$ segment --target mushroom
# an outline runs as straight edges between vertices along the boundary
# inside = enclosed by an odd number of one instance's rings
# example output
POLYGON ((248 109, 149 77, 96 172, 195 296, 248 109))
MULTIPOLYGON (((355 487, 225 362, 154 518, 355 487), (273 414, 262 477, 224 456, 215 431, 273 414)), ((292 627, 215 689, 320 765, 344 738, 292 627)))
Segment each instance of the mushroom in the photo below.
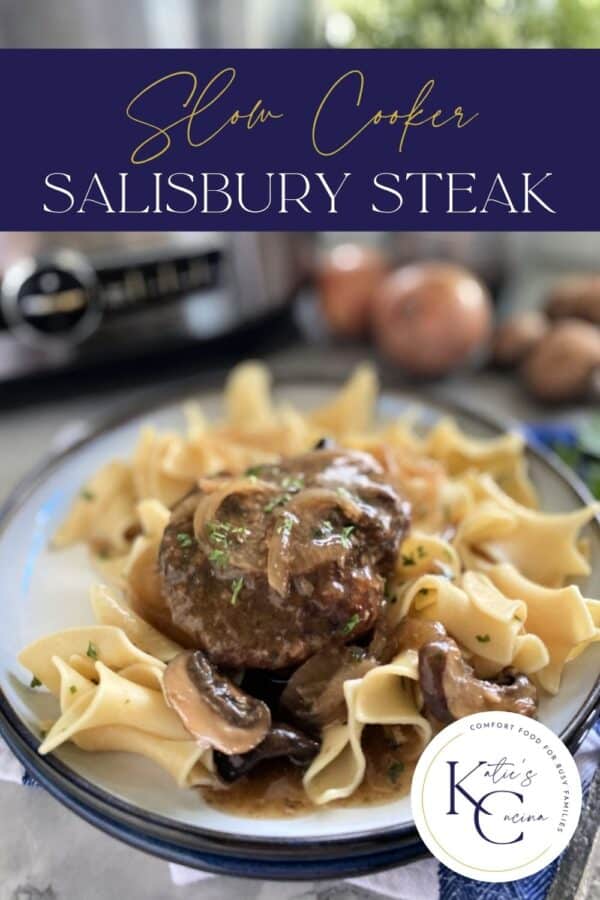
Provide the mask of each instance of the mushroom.
POLYGON ((308 736, 296 728, 287 724, 279 723, 273 725, 262 742, 250 751, 244 754, 236 754, 228 755, 218 752, 214 753, 214 760, 217 771, 223 781, 230 783, 245 775, 259 763, 267 759, 286 758, 298 766, 305 766, 318 754, 320 744, 317 740, 308 736))
POLYGON ((370 654, 377 659, 379 663, 388 663, 398 652, 409 649, 418 650, 425 644, 446 637, 446 631, 443 625, 438 621, 419 618, 415 616, 406 616, 394 627, 390 627, 388 617, 384 615, 379 618, 376 624, 371 642, 368 649, 370 654))
POLYGON ((523 369, 523 376, 526 384, 530 390, 538 399, 550 402, 570 401, 585 397, 598 391, 600 378, 600 328, 589 323, 573 319, 565 319, 555 325, 534 349, 525 361, 523 369))
POLYGON ((504 668, 495 681, 482 680, 475 677, 473 669, 466 661, 455 641, 448 637, 423 645, 419 652, 419 682, 425 707, 440 722, 447 723, 471 714, 484 711, 508 711, 532 717, 537 713, 537 690, 531 681, 524 675, 511 668, 504 668))
POLYGON ((564 277, 557 282, 549 295, 546 307, 547 315, 553 319, 572 318, 582 319, 600 325, 600 274, 583 274, 564 277))
POLYGON ((337 721, 343 721, 346 713, 343 685, 346 680, 361 677, 376 665, 376 660, 363 649, 356 646, 330 647, 312 656, 301 665, 290 678, 280 698, 280 703, 283 709, 292 715, 294 719, 309 728, 319 728, 337 721))
POLYGON ((548 330, 548 322, 545 316, 537 311, 528 311, 509 318, 496 327, 493 340, 492 353, 494 363, 498 366, 509 368, 519 364, 544 336, 548 330))
POLYGON ((263 702, 245 693, 228 678, 217 671, 201 651, 186 651, 176 656, 168 665, 164 674, 163 688, 166 701, 178 714, 187 730, 200 741, 226 754, 242 754, 251 750, 263 741, 271 725, 271 715, 268 706, 263 702))

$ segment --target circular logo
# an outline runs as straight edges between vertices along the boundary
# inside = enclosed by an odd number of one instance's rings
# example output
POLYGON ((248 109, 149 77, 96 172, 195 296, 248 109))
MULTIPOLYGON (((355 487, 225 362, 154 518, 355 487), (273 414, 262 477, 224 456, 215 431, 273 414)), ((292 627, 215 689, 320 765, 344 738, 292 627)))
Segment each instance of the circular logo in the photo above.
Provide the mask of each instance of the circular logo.
POLYGON ((487 882, 512 881, 536 873, 556 858, 566 846, 574 833, 581 810, 581 782, 573 757, 559 738, 543 724, 523 716, 506 712, 484 712, 465 717, 445 728, 426 747, 416 766, 411 789, 412 812, 419 834, 431 853, 449 868, 462 875, 487 882))

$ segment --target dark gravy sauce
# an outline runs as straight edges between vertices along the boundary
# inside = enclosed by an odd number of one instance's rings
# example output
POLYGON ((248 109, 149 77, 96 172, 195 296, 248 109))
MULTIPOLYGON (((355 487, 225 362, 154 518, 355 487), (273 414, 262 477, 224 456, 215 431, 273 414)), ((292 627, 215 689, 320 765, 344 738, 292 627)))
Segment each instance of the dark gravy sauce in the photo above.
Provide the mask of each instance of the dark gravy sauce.
MULTIPOLYGON (((288 818, 312 812, 319 807, 315 806, 306 794, 302 782, 303 770, 286 761, 275 760, 262 762, 252 773, 225 789, 201 788, 201 793, 207 804, 232 815, 254 818, 288 818)), ((415 748, 409 744, 399 744, 378 726, 368 726, 363 733, 363 749, 367 761, 366 772, 362 784, 350 797, 327 804, 327 808, 336 807, 351 807, 382 804, 406 795, 409 791, 415 764, 415 748)))

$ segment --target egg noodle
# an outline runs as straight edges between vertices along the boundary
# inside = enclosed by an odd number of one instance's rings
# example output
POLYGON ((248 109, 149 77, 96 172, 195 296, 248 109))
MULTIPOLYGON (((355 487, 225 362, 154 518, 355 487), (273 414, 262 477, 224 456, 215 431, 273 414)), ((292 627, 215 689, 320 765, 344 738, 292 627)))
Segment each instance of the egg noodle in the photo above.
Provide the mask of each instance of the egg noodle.
MULTIPOLYGON (((58 701, 60 713, 43 737, 39 752, 44 755, 70 740, 84 751, 128 751, 146 756, 169 772, 179 786, 220 785, 211 748, 188 732, 163 695, 163 676, 166 666, 183 648, 160 630, 161 595, 157 564, 158 548, 173 505, 203 478, 222 472, 243 473, 249 467, 309 451, 323 435, 331 436, 341 448, 366 451, 380 463, 390 484, 412 504, 412 527, 400 548, 388 594, 391 626, 408 615, 441 623, 481 678, 492 678, 511 665, 551 695, 559 691, 563 667, 600 637, 600 600, 586 598, 570 580, 590 572, 581 530, 600 510, 600 503, 564 515, 539 512, 535 489, 528 478, 522 438, 516 432, 484 440, 465 436, 452 419, 442 419, 423 435, 411 413, 395 421, 376 422, 377 380, 370 366, 360 366, 330 403, 308 412, 272 402, 269 371, 261 364, 250 362, 237 367, 227 379, 224 420, 210 423, 196 404, 186 406, 186 434, 143 428, 131 460, 109 462, 89 478, 53 539, 57 549, 85 541, 103 581, 92 589, 91 602, 97 625, 67 629, 35 641, 22 651, 18 660, 58 701)), ((343 684, 345 715, 322 729, 320 750, 304 774, 305 793, 315 805, 351 796, 365 776, 366 758, 361 737, 367 725, 399 725, 422 750, 433 731, 423 712, 416 651, 409 649, 343 684)))

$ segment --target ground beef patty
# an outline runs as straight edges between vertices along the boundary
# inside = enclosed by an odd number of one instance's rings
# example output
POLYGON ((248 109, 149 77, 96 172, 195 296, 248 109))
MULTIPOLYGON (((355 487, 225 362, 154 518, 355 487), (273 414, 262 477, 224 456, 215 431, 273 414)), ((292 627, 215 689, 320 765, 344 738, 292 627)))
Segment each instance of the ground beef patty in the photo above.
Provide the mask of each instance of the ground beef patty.
POLYGON ((409 507, 385 480, 379 464, 367 453, 321 449, 271 465, 258 466, 240 477, 218 477, 202 480, 199 489, 186 497, 174 508, 160 547, 159 564, 163 591, 175 625, 216 663, 228 667, 280 668, 298 663, 325 646, 352 641, 372 627, 380 611, 385 583, 408 525, 409 507))

